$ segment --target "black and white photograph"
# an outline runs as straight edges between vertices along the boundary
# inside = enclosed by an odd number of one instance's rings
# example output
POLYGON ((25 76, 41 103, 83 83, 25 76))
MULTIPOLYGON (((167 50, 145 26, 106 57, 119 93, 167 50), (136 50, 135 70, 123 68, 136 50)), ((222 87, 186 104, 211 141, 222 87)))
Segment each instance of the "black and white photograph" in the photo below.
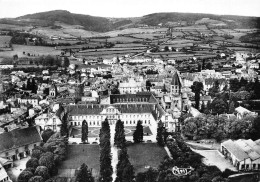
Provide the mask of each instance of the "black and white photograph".
POLYGON ((260 0, 94 0, 0 0, 0 182, 260 182, 260 0))

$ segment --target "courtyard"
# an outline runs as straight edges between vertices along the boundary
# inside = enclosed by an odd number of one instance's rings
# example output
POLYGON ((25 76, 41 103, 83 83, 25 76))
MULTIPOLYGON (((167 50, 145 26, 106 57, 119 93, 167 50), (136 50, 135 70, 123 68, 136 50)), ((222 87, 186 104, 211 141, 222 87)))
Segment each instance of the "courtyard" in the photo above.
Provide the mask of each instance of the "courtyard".
POLYGON ((77 145, 68 145, 67 150, 68 148, 68 158, 64 161, 63 161, 61 166, 59 168, 59 172, 58 176, 63 177, 74 177, 77 169, 84 163, 90 168, 88 169, 92 169, 92 173, 95 178, 99 176, 99 166, 100 168, 99 161, 99 145, 90 145, 81 144, 77 145))
POLYGON ((149 167, 155 168, 159 167, 158 166, 167 154, 164 148, 157 145, 157 143, 141 143, 139 144, 133 144, 129 146, 128 147, 128 153, 131 164, 134 166, 135 173, 143 172, 147 170, 148 170, 149 167))

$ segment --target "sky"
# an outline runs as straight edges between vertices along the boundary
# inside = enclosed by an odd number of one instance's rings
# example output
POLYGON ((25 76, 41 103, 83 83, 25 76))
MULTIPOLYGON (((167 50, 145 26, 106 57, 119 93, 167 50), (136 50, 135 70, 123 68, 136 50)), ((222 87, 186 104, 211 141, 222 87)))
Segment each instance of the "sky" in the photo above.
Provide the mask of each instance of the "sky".
POLYGON ((17 17, 28 14, 32 14, 37 12, 41 12, 55 10, 67 10, 73 13, 81 14, 85 14, 94 16, 109 17, 136 17, 145 15, 153 13, 164 12, 180 12, 203 13, 226 15, 256 16, 260 17, 260 0, 0 0, 0 18, 10 18, 17 17))

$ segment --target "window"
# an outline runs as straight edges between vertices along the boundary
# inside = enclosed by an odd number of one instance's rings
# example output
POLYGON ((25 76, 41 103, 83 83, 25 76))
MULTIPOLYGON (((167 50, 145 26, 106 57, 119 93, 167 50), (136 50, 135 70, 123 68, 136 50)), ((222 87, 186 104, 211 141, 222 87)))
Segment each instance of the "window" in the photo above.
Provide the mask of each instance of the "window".
POLYGON ((126 121, 126 124, 128 124, 128 121, 126 121))
POLYGON ((245 165, 243 163, 241 166, 241 169, 244 169, 245 167, 245 165))
POLYGON ((168 120, 168 116, 165 116, 165 120, 168 120))
POLYGON ((130 119, 130 124, 132 124, 132 121, 130 119))

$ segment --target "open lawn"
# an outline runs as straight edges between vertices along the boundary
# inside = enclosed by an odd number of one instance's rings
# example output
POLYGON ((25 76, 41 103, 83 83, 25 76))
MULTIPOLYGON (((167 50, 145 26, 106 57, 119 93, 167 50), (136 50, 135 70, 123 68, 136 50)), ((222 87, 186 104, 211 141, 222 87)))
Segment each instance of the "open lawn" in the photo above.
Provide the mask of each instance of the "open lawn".
POLYGON ((142 143, 140 144, 133 144, 129 146, 128 147, 128 153, 131 164, 134 166, 135 172, 136 173, 142 172, 146 171, 149 167, 157 168, 161 162, 167 154, 164 148, 163 147, 159 147, 156 143, 142 143))
POLYGON ((75 169, 74 170, 80 167, 82 163, 84 163, 88 165, 88 167, 93 169, 92 172, 93 176, 96 177, 99 175, 99 166, 100 168, 99 161, 99 145, 89 145, 80 144, 76 145, 68 145, 68 158, 64 161, 63 161, 61 166, 59 168, 64 171, 64 170, 68 169, 67 170, 75 169))
POLYGON ((4 47, 8 46, 9 48, 9 43, 11 39, 11 36, 0 36, 0 47, 4 47))
MULTIPOLYGON (((99 137, 100 127, 89 127, 88 130, 89 130, 88 137, 99 137)), ((70 136, 72 137, 74 136, 76 138, 81 138, 81 127, 73 127, 71 131, 70 136)), ((123 127, 125 128, 125 135, 128 136, 133 136, 134 130, 137 128, 134 126, 127 126, 123 127)), ((152 135, 152 133, 149 127, 150 126, 144 126, 143 129, 144 136, 148 136, 152 135)))
POLYGON ((35 54, 35 56, 48 55, 60 55, 61 51, 60 50, 56 50, 52 47, 38 46, 34 46, 18 45, 14 45, 13 43, 13 51, 8 51, 0 52, 0 57, 11 57, 16 54, 19 56, 17 57, 25 57, 27 56, 22 53, 25 52, 26 54, 29 53, 32 55, 35 54))

